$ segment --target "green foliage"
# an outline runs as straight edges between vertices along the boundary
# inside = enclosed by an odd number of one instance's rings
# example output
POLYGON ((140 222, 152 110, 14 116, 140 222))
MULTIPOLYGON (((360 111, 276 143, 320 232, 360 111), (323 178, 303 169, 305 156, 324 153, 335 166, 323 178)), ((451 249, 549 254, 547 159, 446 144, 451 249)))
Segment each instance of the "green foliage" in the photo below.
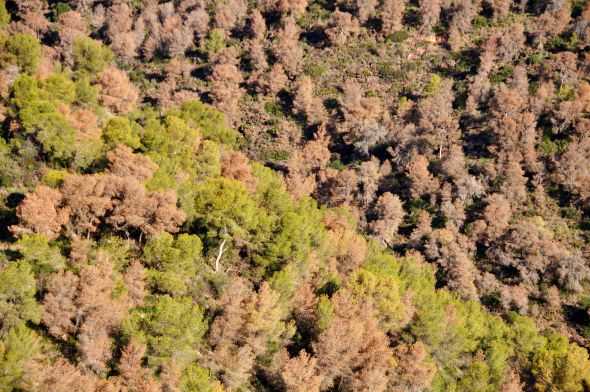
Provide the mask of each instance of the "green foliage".
MULTIPOLYGON (((417 296, 426 298, 429 294, 435 290, 435 284, 436 280, 432 266, 422 264, 411 258, 406 258, 401 260, 399 271, 400 277, 406 289, 409 289, 416 293, 417 296)), ((380 264, 383 265, 385 261, 381 261, 380 264)))
POLYGON ((548 56, 548 53, 544 51, 539 51, 541 52, 535 52, 529 55, 528 60, 529 63, 533 65, 541 65, 545 60, 548 56))
POLYGON ((546 46, 548 51, 575 51, 577 46, 582 42, 576 32, 567 31, 567 32, 557 35, 553 36, 548 42, 546 46))
POLYGON ((432 74, 430 79, 426 85, 424 89, 424 93, 428 96, 435 95, 439 90, 442 82, 442 78, 437 74, 432 74))
POLYGON ((87 169, 95 162, 104 156, 104 145, 103 140, 99 138, 97 139, 91 138, 93 139, 82 139, 76 143, 76 148, 75 155, 71 162, 70 167, 79 170, 87 169))
POLYGON ((303 15, 297 23, 303 27, 306 26, 311 26, 320 21, 326 21, 331 17, 331 13, 326 5, 326 1, 321 0, 311 1, 308 8, 308 11, 304 16, 303 15))
POLYGON ((207 329, 207 325, 203 318, 203 313, 199 306, 195 305, 190 297, 174 298, 166 295, 151 298, 146 306, 133 311, 131 317, 124 325, 124 331, 127 336, 135 336, 146 342, 148 348, 147 355, 149 366, 159 366, 172 359, 182 368, 194 360, 203 337, 207 329))
POLYGON ((28 75, 23 75, 16 79, 12 87, 13 92, 13 96, 12 101, 18 108, 22 108, 27 106, 33 101, 40 99, 41 91, 39 87, 38 81, 34 78, 28 75))
POLYGON ((388 61, 384 61, 377 64, 379 76, 384 79, 390 82, 393 82, 399 79, 402 75, 399 68, 394 64, 388 61))
POLYGON ((31 267, 33 272, 38 275, 45 275, 63 269, 65 266, 65 259, 60 252, 60 249, 54 245, 50 245, 48 240, 44 235, 38 234, 30 234, 22 236, 17 242, 16 245, 22 256, 22 260, 28 263, 31 267))
MULTIPOLYGON (((532 320, 512 313, 507 323, 485 312, 479 304, 472 302, 460 302, 444 291, 435 291, 433 275, 425 268, 410 260, 402 260, 400 271, 402 282, 406 283, 412 292, 416 311, 416 319, 411 328, 414 336, 427 343, 440 370, 434 383, 433 390, 484 391, 493 391, 498 390, 503 381, 509 361, 514 355, 526 369, 529 365, 529 359, 533 358, 530 366, 536 381, 536 391, 582 391, 582 384, 587 383, 590 376, 590 365, 587 352, 579 347, 568 343, 565 337, 554 334, 547 339, 540 335, 532 320), (467 362, 467 368, 463 369, 464 355, 474 355, 473 360, 467 362)), ((374 269, 374 263, 370 262, 367 268, 374 269)), ((392 265, 381 261, 380 265, 392 265)), ((393 273, 397 267, 392 267, 393 273)))
POLYGON ((416 336, 427 344, 432 350, 432 355, 439 365, 445 367, 450 377, 456 378, 458 369, 458 362, 462 354, 473 349, 466 340, 468 331, 465 330, 464 318, 456 320, 447 316, 453 316, 458 314, 459 310, 449 294, 444 292, 437 296, 432 292, 428 297, 420 298, 421 302, 417 310, 416 319, 412 326, 412 334, 416 336))
POLYGON ((295 263, 290 263, 274 273, 268 280, 271 287, 275 292, 279 293, 282 302, 287 303, 293 296, 297 287, 298 277, 298 269, 295 263))
POLYGON ((196 179, 202 179, 221 176, 221 146, 217 143, 206 139, 202 144, 199 152, 194 160, 196 179))
POLYGON ((0 272, 0 336, 4 335, 12 328, 26 321, 39 322, 40 318, 40 307, 35 298, 36 288, 36 281, 31 266, 25 261, 11 262, 3 268, 0 272))
POLYGON ((166 232, 149 240, 144 248, 143 257, 144 262, 150 269, 150 276, 154 289, 158 292, 168 294, 174 296, 187 295, 196 277, 197 273, 202 266, 202 261, 201 256, 202 246, 199 237, 194 235, 182 234, 175 238, 166 232))
POLYGON ((407 317, 407 311, 403 302, 402 294, 399 280, 394 275, 374 273, 364 269, 360 269, 351 276, 348 286, 353 294, 359 301, 363 301, 369 298, 373 301, 378 312, 380 322, 384 330, 390 333, 396 332, 403 327, 407 317))
POLYGON ((480 359, 476 359, 471 363, 464 376, 463 376, 458 384, 457 391, 472 392, 494 392, 498 390, 496 385, 491 382, 489 368, 484 360, 480 359))
POLYGON ((172 112, 162 119, 149 113, 142 133, 142 142, 147 155, 160 167, 147 184, 148 188, 156 190, 163 189, 176 189, 181 207, 190 219, 194 216, 194 184, 206 178, 220 175, 220 148, 215 142, 201 140, 199 131, 179 117, 179 112, 172 112))
POLYGON ((478 64, 478 58, 474 56, 468 51, 459 51, 461 52, 452 53, 452 57, 454 58, 455 62, 454 70, 459 73, 465 74, 469 74, 473 73, 477 70, 478 64))
POLYGON ((325 295, 320 295, 316 308, 317 320, 316 325, 320 332, 321 331, 325 330, 329 325, 333 317, 333 313, 334 311, 332 303, 329 298, 329 297, 325 295))
POLYGON ((65 178, 68 174, 68 172, 64 170, 49 169, 43 176, 42 181, 44 184, 54 188, 58 188, 63 182, 65 178))
POLYGON ((225 47, 224 32, 220 29, 212 29, 209 33, 204 43, 204 48, 207 54, 211 56, 217 53, 225 47))
POLYGON ((160 163, 164 160, 168 160, 171 164, 179 166, 170 169, 175 173, 182 168, 191 167, 191 162, 195 157, 199 143, 199 133, 195 128, 190 126, 182 119, 174 115, 168 115, 161 122, 158 120, 149 120, 145 127, 142 141, 148 151, 148 155, 153 156, 156 163, 160 163))
POLYGON ((570 141, 566 139, 560 139, 554 140, 551 136, 546 134, 543 137, 538 146, 538 148, 543 156, 550 157, 565 152, 570 141))
POLYGON ((34 73, 39 63, 41 56, 41 45, 37 39, 31 35, 19 33, 10 36, 5 44, 5 48, 8 54, 12 55, 17 65, 25 72, 30 73, 34 73))
POLYGON ((128 118, 124 117, 115 117, 110 119, 102 133, 103 140, 108 148, 111 149, 115 147, 119 144, 123 144, 135 149, 139 148, 141 144, 140 138, 138 133, 132 126, 132 124, 128 118))
POLYGON ((318 78, 322 76, 328 72, 328 67, 324 64, 316 62, 315 62, 308 64, 305 68, 305 74, 313 78, 318 78))
MULTIPOLYGON (((58 111, 59 97, 51 96, 52 92, 46 90, 32 77, 23 75, 14 82, 13 89, 13 103, 20 109, 18 114, 24 129, 26 133, 34 135, 50 158, 56 161, 66 161, 71 158, 75 151, 75 131, 62 113, 58 111)), ((61 85, 58 81, 54 85, 61 85)), ((62 87, 68 83, 61 83, 62 87)), ((62 79, 59 76, 56 80, 62 79)))
POLYGON ((579 307, 585 310, 586 310, 590 309, 590 296, 586 295, 581 298, 580 299, 578 303, 579 307))
POLYGON ((401 43, 405 41, 409 38, 410 35, 408 31, 404 30, 400 30, 391 34, 386 37, 387 41, 389 41, 395 43, 401 43))
MULTIPOLYGON (((513 349, 509 342, 510 330, 501 320, 489 314, 476 302, 461 302, 445 291, 435 291, 435 280, 431 269, 421 265, 410 259, 401 261, 400 275, 401 281, 412 293, 413 303, 416 308, 415 319, 411 325, 411 331, 414 336, 427 344, 435 361, 439 368, 433 389, 441 391, 466 388, 472 378, 483 377, 492 390, 497 390, 503 381, 507 361, 513 354, 513 349), (476 359, 473 363, 473 368, 468 369, 464 376, 464 357, 476 354, 481 351, 485 359, 476 359)), ((379 265, 385 265, 392 273, 398 268, 385 261, 379 261, 379 265)), ((369 263, 370 268, 375 270, 374 263, 369 263)))
POLYGON ((177 194, 180 206, 187 216, 187 219, 192 220, 195 216, 195 183, 203 181, 208 178, 217 177, 221 175, 221 171, 220 146, 216 143, 205 139, 201 145, 199 150, 196 154, 178 155, 167 156, 151 153, 149 155, 154 162, 158 163, 159 169, 146 185, 150 189, 176 189, 177 194))
POLYGON ((4 156, 7 160, 0 163, 3 167, 0 168, 0 178, 8 184, 15 185, 20 185, 33 186, 36 182, 36 178, 30 174, 41 170, 45 163, 38 161, 39 153, 34 141, 17 137, 9 140, 6 150, 0 153, 0 157, 4 156))
POLYGON ((262 266, 279 265, 290 259, 297 260, 305 260, 312 247, 318 244, 323 233, 320 228, 321 215, 315 207, 315 204, 308 199, 305 199, 291 210, 284 211, 277 217, 272 236, 273 240, 269 241, 266 245, 261 255, 255 260, 262 266))
POLYGON ((328 165, 331 168, 340 171, 344 170, 347 166, 339 159, 335 159, 335 160, 330 161, 328 165))
POLYGON ((556 97, 561 101, 570 101, 574 99, 576 95, 576 91, 574 87, 570 85, 565 84, 561 84, 558 91, 557 90, 556 97))
POLYGON ((6 8, 5 1, 6 0, 0 0, 0 28, 6 26, 10 21, 10 16, 6 8))
POLYGON ((496 84, 505 83, 512 75, 514 70, 512 66, 508 65, 506 65, 501 67, 498 71, 490 75, 490 82, 494 84, 496 84))
POLYGON ((98 92, 96 87, 92 86, 88 77, 82 75, 75 83, 75 93, 76 95, 75 102, 80 105, 96 105, 98 98, 98 92))
POLYGON ((44 100, 38 100, 32 102, 21 110, 19 113, 21 120, 26 132, 35 135, 43 147, 43 150, 53 159, 59 161, 65 161, 71 158, 75 150, 75 130, 66 119, 63 114, 58 111, 56 107, 52 102, 44 100))
POLYGON ((252 252, 251 260, 259 267, 258 274, 272 274, 293 259, 304 263, 311 249, 321 242, 323 234, 321 227, 322 213, 311 199, 303 199, 298 203, 293 202, 279 177, 270 170, 259 165, 252 165, 257 181, 256 193, 252 194, 241 182, 226 178, 212 178, 194 187, 194 226, 198 233, 204 233, 207 246, 216 246, 222 240, 229 240, 231 244, 243 244, 252 252))
MULTIPOLYGON (((510 358, 514 357, 514 353, 517 348, 511 344, 509 338, 511 335, 511 331, 502 320, 496 317, 492 317, 477 305, 481 310, 481 314, 487 318, 482 324, 484 329, 484 336, 480 341, 478 349, 485 354, 485 360, 490 379, 490 384, 498 386, 502 384, 506 373, 510 358)), ((475 357, 477 361, 477 352, 475 357)))
POLYGON ((250 195, 243 184, 235 180, 224 178, 215 178, 195 186, 195 197, 196 225, 205 231, 207 238, 213 240, 227 236, 233 240, 249 242, 255 238, 259 240, 267 239, 259 235, 264 233, 263 227, 268 224, 265 220, 266 215, 264 211, 258 208, 255 201, 250 195))
POLYGON ((58 18, 62 14, 68 12, 72 10, 68 3, 61 2, 57 2, 59 3, 55 4, 54 13, 55 11, 55 17, 58 18))
POLYGON ((39 351, 39 342, 34 333, 23 324, 19 324, 10 330, 6 337, 0 341, 0 392, 10 392, 22 390, 26 387, 24 382, 26 378, 27 365, 29 361, 35 357, 39 351))
POLYGON ((108 256, 117 271, 121 271, 125 269, 129 263, 132 252, 132 246, 130 242, 122 238, 112 235, 108 235, 103 237, 95 248, 93 253, 103 253, 108 256))
POLYGON ((484 17, 486 16, 481 15, 477 15, 473 20, 472 25, 477 29, 481 29, 491 27, 492 23, 491 19, 484 17))
POLYGON ((214 392, 219 389, 215 388, 218 384, 212 376, 210 371, 199 366, 193 363, 185 369, 182 375, 180 383, 180 388, 182 392, 214 392))
MULTIPOLYGON (((365 270, 373 274, 394 277, 399 277, 400 275, 402 263, 392 255, 383 251, 379 246, 373 242, 370 242, 369 254, 362 270, 359 271, 365 270)), ((406 287, 403 285, 399 287, 406 287)), ((409 261, 405 262, 409 264, 409 261)), ((401 281, 399 281, 400 285, 401 281)))
POLYGON ((181 203, 185 208, 187 204, 186 198, 192 195, 190 187, 187 188, 188 184, 194 182, 198 177, 198 164, 199 154, 197 154, 200 139, 198 133, 195 129, 188 127, 186 123, 178 117, 170 115, 162 120, 158 118, 150 118, 144 128, 142 141, 148 156, 160 167, 148 184, 150 189, 166 189, 175 188, 183 195, 181 203), (187 181, 178 180, 181 178, 187 181))
POLYGON ((99 73, 113 60, 113 55, 111 51, 100 42, 87 37, 81 37, 74 40, 73 49, 74 66, 77 71, 86 72, 92 75, 99 73))
POLYGON ((264 108, 265 112, 274 117, 282 118, 286 115, 285 114, 282 107, 280 103, 275 101, 270 101, 265 103, 264 108))
POLYGON ((280 177, 269 169, 259 164, 254 164, 252 168, 257 180, 257 185, 255 197, 260 208, 265 211, 272 226, 272 240, 266 243, 260 255, 256 260, 258 264, 267 267, 275 268, 289 260, 305 260, 312 247, 316 246, 322 241, 324 233, 321 227, 321 222, 323 215, 313 200, 305 198, 296 203, 293 202, 280 177))
POLYGON ((17 161, 15 161, 15 157, 12 155, 11 146, 2 138, 0 138, 0 185, 5 187, 11 185, 22 178, 22 172, 17 161))
MULTIPOLYGON (((334 371, 319 350, 311 350, 336 317, 332 297, 342 286, 356 306, 369 306, 382 332, 386 334, 399 366, 379 372, 387 363, 367 378, 387 377, 404 367, 404 349, 425 346, 426 352, 407 352, 428 359, 420 362, 436 365, 436 376, 428 391, 500 391, 513 366, 528 390, 580 392, 590 388, 590 363, 586 350, 549 331, 540 331, 532 319, 510 313, 497 317, 475 302, 462 300, 455 294, 438 286, 435 263, 427 264, 411 257, 397 258, 370 240, 365 260, 365 244, 344 208, 327 210, 310 198, 292 198, 280 175, 256 162, 234 167, 224 158, 243 141, 221 111, 195 100, 169 111, 147 106, 124 117, 112 117, 99 104, 96 78, 114 61, 114 54, 100 42, 83 36, 73 43, 73 64, 56 64, 57 73, 34 77, 44 48, 32 35, 0 31, 1 66, 8 65, 0 105, 4 137, 0 138, 0 184, 6 200, 0 211, 3 236, 10 236, 7 226, 32 223, 14 203, 39 183, 61 188, 67 175, 85 175, 105 170, 104 152, 122 143, 152 159, 159 168, 145 186, 151 191, 174 191, 188 219, 178 234, 161 233, 147 239, 123 238, 102 225, 78 246, 86 246, 89 266, 107 258, 114 268, 113 280, 105 279, 106 290, 123 313, 132 300, 142 304, 126 313, 123 325, 117 315, 101 319, 109 340, 99 341, 115 356, 106 368, 124 370, 117 357, 126 341, 135 337, 147 345, 146 361, 162 377, 163 365, 179 365, 180 391, 220 391, 217 375, 232 389, 230 378, 239 379, 244 389, 270 388, 258 375, 276 373, 284 352, 310 351, 320 373, 334 371), (130 282, 126 279, 138 271, 126 268, 137 258, 146 267, 148 295, 143 303, 143 281, 130 282), (224 241, 223 270, 213 272, 205 258, 213 258, 224 241), (227 298, 222 289, 238 275, 244 284, 231 286, 236 298, 227 298), (210 320, 219 332, 207 345, 203 341, 210 320), (79 123, 95 115, 103 132, 79 123), (293 318, 300 329, 297 342, 291 344, 293 318)), ((360 112, 359 123, 394 123, 406 131, 397 146, 387 137, 368 149, 380 165, 376 179, 331 176, 310 144, 304 149, 302 173, 324 183, 318 194, 338 193, 353 182, 354 212, 369 229, 374 218, 387 220, 387 212, 373 211, 372 191, 391 191, 404 199, 405 215, 399 249, 428 249, 427 238, 415 239, 411 233, 423 210, 435 217, 435 228, 444 227, 442 197, 411 198, 423 175, 402 164, 386 165, 385 157, 421 149, 420 139, 430 126, 458 131, 447 138, 466 148, 464 158, 443 160, 429 169, 451 191, 452 204, 464 202, 472 236, 455 236, 459 246, 477 250, 478 270, 492 271, 479 263, 492 239, 495 247, 504 237, 490 237, 494 225, 482 211, 487 196, 496 189, 484 180, 510 143, 480 130, 480 123, 498 114, 490 108, 487 90, 478 98, 476 71, 479 63, 493 47, 483 43, 495 34, 522 34, 507 23, 530 21, 534 14, 509 15, 504 21, 475 15, 472 32, 462 31, 466 49, 458 53, 448 52, 443 43, 434 54, 412 29, 419 28, 420 12, 417 2, 407 5, 402 29, 384 38, 375 36, 371 19, 359 39, 337 49, 312 41, 321 37, 313 26, 326 24, 335 7, 330 0, 315 0, 298 19, 302 31, 305 72, 320 84, 313 90, 326 101, 328 126, 331 152, 357 155, 348 135, 362 130, 351 117, 360 112), (447 77, 454 83, 454 113, 442 113, 443 127, 436 123, 441 108, 429 108, 422 100, 438 94, 447 77), (350 78, 356 78, 361 86, 350 94, 337 90, 350 78), (462 113, 468 96, 475 99, 479 113, 462 113), (403 189, 409 171, 416 175, 409 190, 403 189), (372 98, 392 98, 372 108, 372 98), (472 187, 475 197, 455 197, 472 187), (488 223, 475 230, 480 216, 488 223), (388 112, 398 102, 396 114, 388 112), (463 184, 460 176, 472 178, 463 184)), ((78 293, 53 293, 46 279, 67 268, 75 274, 87 271, 75 259, 74 236, 68 229, 56 243, 39 234, 15 235, 0 254, 0 392, 27 390, 25 365, 37 352, 36 337, 26 326, 34 327, 45 337, 55 334, 40 305, 49 298, 70 295, 77 306, 85 297, 78 293), (63 255, 72 246, 71 263, 63 255)), ((561 103, 585 94, 563 81, 555 95, 545 97, 555 79, 568 79, 559 68, 557 51, 575 50, 571 59, 582 51, 581 42, 569 25, 559 37, 549 32, 549 41, 541 52, 526 43, 503 48, 514 61, 496 65, 489 78, 494 85, 511 80, 514 64, 525 62, 531 80, 530 95, 539 98, 538 125, 546 131, 540 138, 529 137, 549 165, 548 188, 559 189, 563 200, 554 208, 542 208, 546 222, 562 214, 573 228, 554 230, 564 244, 573 248, 584 241, 582 203, 571 204, 558 182, 567 157, 561 155, 583 126, 584 115, 561 103)), ((289 113, 266 90, 261 97, 249 96, 240 103, 255 111, 248 117, 248 153, 270 160, 286 160, 301 147, 280 133, 280 120, 289 113), (255 115, 261 103, 273 121, 255 115), (268 141, 269 133, 282 142, 268 141), (259 135, 249 133, 262 125, 259 135)), ((157 63, 140 65, 128 73, 145 95, 159 87, 151 72, 173 75, 174 69, 157 63)), ((82 333, 72 333, 63 351, 42 354, 65 355, 82 370, 88 355, 82 333)), ((200 44, 211 60, 228 46, 223 30, 213 29, 200 44)), ((59 208, 72 208, 72 212, 91 215, 103 200, 73 200, 68 198, 59 208)), ((282 61, 292 81, 299 76, 287 53, 279 50, 269 62, 282 61)), ((354 368, 335 357, 336 380, 356 377, 354 368)), ((97 316, 86 303, 74 311, 83 324, 97 316)), ((544 272, 541 282, 558 281, 565 266, 544 272)), ((207 91, 207 80, 194 80, 177 88, 207 91)), ((54 18, 69 9, 67 3, 50 2, 54 18)), ((0 29, 10 21, 4 0, 0 0, 0 29)), ((353 159, 349 167, 360 173, 371 167, 353 159)), ((352 383, 328 386, 323 389, 355 389, 352 383)), ((141 9, 142 0, 131 0, 135 18, 141 9)), ((583 12, 583 0, 574 0, 574 14, 583 12)), ((328 166, 339 171, 346 167, 336 158, 328 166)), ((442 39, 447 20, 434 27, 442 39)), ((56 309, 65 314, 64 321, 74 321, 69 309, 56 309)), ((527 170, 536 165, 527 154, 527 170)), ((579 66, 578 79, 588 78, 579 66)), ((280 42, 288 45, 290 30, 280 42)), ((271 387, 285 387, 278 378, 271 387)), ((232 46, 243 37, 231 36, 232 46)))
POLYGON ((283 150, 271 149, 263 152, 263 154, 262 159, 266 160, 277 161, 286 161, 288 160, 290 156, 290 152, 287 150, 283 150))
POLYGON ((45 80, 43 82, 43 89, 47 95, 53 99, 61 101, 65 103, 70 104, 74 102, 76 98, 76 85, 69 77, 62 73, 55 73, 50 76, 45 80))
POLYGON ((566 336, 552 334, 548 339, 546 346, 535 352, 533 359, 532 373, 534 377, 536 390, 540 392, 558 391, 569 392, 581 392, 586 389, 582 385, 590 386, 590 364, 587 351, 576 345, 568 343, 566 336))
POLYGON ((178 114, 174 113, 186 121, 189 127, 198 129, 205 138, 230 146, 235 146, 238 141, 239 134, 234 130, 228 126, 227 121, 224 114, 216 109, 199 101, 189 101, 182 105, 178 114))

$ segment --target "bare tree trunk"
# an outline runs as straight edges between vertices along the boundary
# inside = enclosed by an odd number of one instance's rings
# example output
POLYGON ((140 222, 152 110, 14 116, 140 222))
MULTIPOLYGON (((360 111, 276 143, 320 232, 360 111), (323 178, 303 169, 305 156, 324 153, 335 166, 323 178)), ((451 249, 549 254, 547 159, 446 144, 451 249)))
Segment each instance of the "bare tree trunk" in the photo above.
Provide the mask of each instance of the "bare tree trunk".
POLYGON ((221 243, 218 252, 218 254, 215 261, 215 266, 214 268, 216 273, 219 271, 220 261, 223 254, 225 250, 224 247, 226 243, 226 242, 225 238, 221 243))

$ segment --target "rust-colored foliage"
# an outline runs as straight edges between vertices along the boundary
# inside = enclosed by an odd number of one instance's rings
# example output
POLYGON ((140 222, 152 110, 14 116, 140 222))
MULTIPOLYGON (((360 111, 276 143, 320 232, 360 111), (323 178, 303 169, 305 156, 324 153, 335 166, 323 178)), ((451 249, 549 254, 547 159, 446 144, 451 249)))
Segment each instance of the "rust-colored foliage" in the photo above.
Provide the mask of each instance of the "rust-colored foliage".
POLYGON ((240 86, 243 77, 236 64, 235 54, 231 51, 226 51, 219 56, 217 62, 213 67, 212 73, 210 77, 212 84, 212 96, 217 107, 230 116, 233 120, 237 120, 239 117, 238 101, 243 94, 243 91, 240 86))
POLYGON ((137 89, 130 81, 126 73, 114 67, 109 67, 103 71, 99 77, 98 82, 101 88, 100 98, 100 102, 115 113, 125 113, 129 112, 135 108, 139 98, 139 94, 137 89))
POLYGON ((349 13, 337 10, 332 16, 329 24, 326 30, 326 34, 330 40, 331 43, 335 45, 344 45, 350 37, 358 33, 359 29, 359 22, 349 13))
POLYGON ((416 198, 429 193, 435 192, 439 186, 439 182, 437 178, 433 177, 428 168, 429 163, 426 157, 418 154, 414 154, 407 168, 407 173, 411 186, 410 190, 411 190, 412 197, 416 198))
POLYGON ((112 262, 104 255, 100 255, 96 265, 86 265, 81 268, 78 276, 69 271, 56 274, 52 276, 47 285, 47 293, 43 302, 43 322, 48 328, 50 335, 67 342, 69 336, 76 336, 78 340, 77 348, 80 355, 81 364, 87 369, 100 374, 106 370, 107 362, 111 357, 112 353, 111 347, 112 343, 111 335, 122 320, 128 306, 124 300, 113 298, 115 286, 112 262))
POLYGON ((16 315, 0 331, 0 390, 123 392, 255 390, 308 391, 426 391, 432 389, 509 391, 583 390, 590 382, 587 353, 571 342, 589 346, 586 293, 590 280, 588 226, 590 207, 590 53, 590 5, 583 1, 299 0, 111 0, 0 0, 0 183, 3 235, 0 245, 0 311, 16 315), (189 307, 200 330, 184 348, 175 325, 189 307), (186 120, 196 132, 179 141, 160 132, 183 133, 186 120), (235 130, 217 126, 223 116, 235 130), (214 108, 183 103, 198 99, 214 108))
POLYGON ((140 181, 145 181, 152 177, 158 167, 150 159, 145 156, 133 153, 133 152, 129 147, 122 145, 118 145, 115 149, 107 153, 107 159, 109 162, 109 170, 113 175, 121 177, 130 177, 140 181))
POLYGON ((434 364, 428 357, 427 347, 420 340, 413 344, 402 344, 395 348, 394 353, 397 365, 394 371, 396 375, 391 379, 391 384, 392 391, 400 392, 410 390, 426 390, 430 387, 436 373, 434 364))
POLYGON ((50 238, 56 238, 60 232, 61 226, 68 222, 69 209, 62 207, 63 196, 58 190, 50 188, 46 186, 41 185, 36 188, 34 192, 26 196, 22 202, 17 208, 17 214, 20 220, 20 225, 10 227, 15 234, 21 234, 33 232, 43 234, 50 238))
POLYGON ((299 73, 303 55, 303 51, 299 44, 300 29, 297 25, 294 17, 291 16, 286 18, 280 30, 276 34, 276 42, 273 48, 273 52, 287 73, 291 75, 295 75, 299 73))
POLYGON ((18 208, 17 214, 21 220, 19 225, 12 226, 13 232, 19 234, 32 232, 44 234, 51 238, 57 237, 62 231, 70 235, 88 235, 96 233, 101 224, 107 224, 115 230, 129 234, 131 230, 137 230, 146 235, 150 236, 162 231, 176 232, 186 216, 177 207, 176 195, 173 191, 149 192, 141 181, 150 177, 157 167, 146 157, 133 155, 127 147, 120 147, 109 155, 111 173, 88 175, 68 175, 59 190, 41 186, 27 196, 18 208))
POLYGON ((235 151, 223 152, 221 164, 222 174, 225 177, 237 180, 245 184, 247 188, 253 191, 256 189, 256 179, 253 175, 249 165, 249 161, 245 154, 235 151))
POLYGON ((388 346, 387 336, 378 328, 378 323, 372 314, 371 305, 354 303, 348 293, 341 291, 333 298, 334 314, 332 321, 326 330, 321 333, 313 347, 318 359, 317 364, 322 381, 322 389, 329 388, 334 385, 340 385, 347 390, 364 391, 386 391, 388 382, 387 373, 392 363, 392 352, 388 346), (346 339, 341 338, 346 335, 346 339))
POLYGON ((278 296, 265 281, 258 292, 254 292, 243 279, 235 279, 226 290, 219 303, 224 312, 214 320, 209 335, 209 341, 213 349, 210 355, 211 367, 220 374, 220 378, 228 388, 236 388, 247 383, 252 374, 255 358, 269 351, 269 344, 273 342, 279 342, 289 338, 288 331, 281 319, 281 311, 278 305, 278 296))
POLYGON ((142 364, 146 349, 145 345, 132 340, 123 350, 119 364, 120 375, 117 380, 122 392, 123 391, 157 392, 162 390, 160 385, 152 375, 150 370, 143 367, 142 364))
POLYGON ((281 377, 287 391, 292 392, 319 392, 322 380, 317 365, 317 358, 311 357, 306 351, 301 351, 298 356, 290 359, 286 362, 281 372, 281 377))
POLYGON ((287 163, 289 172, 286 178, 287 185, 289 189, 295 197, 300 197, 312 194, 315 190, 316 184, 316 177, 321 170, 325 168, 330 158, 330 152, 328 148, 329 139, 324 129, 321 128, 316 134, 314 139, 306 143, 302 149, 294 152, 287 163))
POLYGON ((399 197, 388 192, 386 192, 378 198, 375 208, 376 214, 376 219, 370 223, 370 227, 379 240, 386 244, 391 244, 397 233, 398 227, 401 224, 405 214, 402 203, 399 197))

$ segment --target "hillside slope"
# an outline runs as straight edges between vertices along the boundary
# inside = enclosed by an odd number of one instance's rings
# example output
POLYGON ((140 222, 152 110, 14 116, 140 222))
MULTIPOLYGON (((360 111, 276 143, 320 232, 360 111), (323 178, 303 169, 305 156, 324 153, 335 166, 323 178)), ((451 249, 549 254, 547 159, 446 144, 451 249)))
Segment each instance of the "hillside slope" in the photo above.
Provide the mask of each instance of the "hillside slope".
POLYGON ((590 160, 588 57, 590 3, 583 1, 438 1, 359 0, 93 1, 0 0, 0 391, 200 391, 581 391, 590 390, 589 204, 590 160))

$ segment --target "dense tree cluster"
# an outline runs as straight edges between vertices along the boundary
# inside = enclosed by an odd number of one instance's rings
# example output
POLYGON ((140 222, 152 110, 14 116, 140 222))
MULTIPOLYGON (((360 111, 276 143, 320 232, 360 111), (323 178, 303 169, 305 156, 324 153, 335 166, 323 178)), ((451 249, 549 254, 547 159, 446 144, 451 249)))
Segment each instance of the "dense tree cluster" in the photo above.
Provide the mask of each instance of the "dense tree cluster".
POLYGON ((301 0, 112 0, 0 0, 0 391, 50 392, 393 391, 581 391, 590 390, 590 236, 590 130, 589 1, 301 0))

